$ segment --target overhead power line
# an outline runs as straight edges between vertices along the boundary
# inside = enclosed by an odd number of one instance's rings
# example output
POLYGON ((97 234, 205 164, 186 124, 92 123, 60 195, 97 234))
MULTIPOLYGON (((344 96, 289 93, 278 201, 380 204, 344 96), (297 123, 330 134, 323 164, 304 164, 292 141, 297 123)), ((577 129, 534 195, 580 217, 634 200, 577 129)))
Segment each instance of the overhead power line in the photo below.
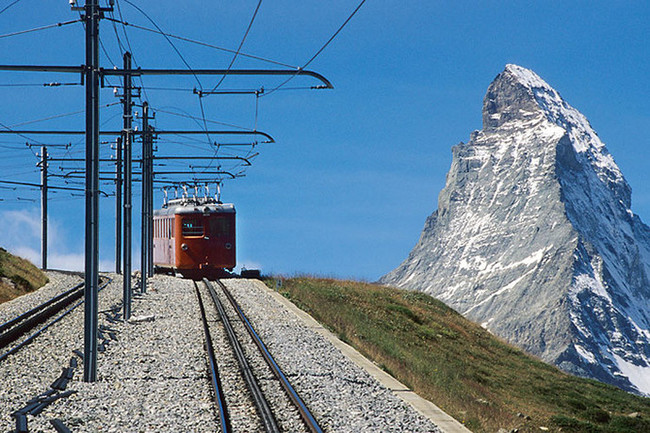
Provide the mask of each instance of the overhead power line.
MULTIPOLYGON (((256 8, 251 19, 242 39, 227 69, 229 71, 232 67, 237 58, 244 43, 251 29, 260 7, 263 0, 259 0, 256 8)), ((224 74, 219 81, 210 92, 214 92, 221 84, 226 78, 227 74, 224 74)))
MULTIPOLYGON (((193 68, 189 64, 181 53, 166 34, 162 30, 154 20, 145 12, 139 7, 130 1, 128 0, 123 0, 134 8, 147 18, 151 23, 165 38, 177 54, 188 69, 188 70, 193 71, 193 68)), ((200 88, 202 88, 201 82, 195 74, 193 74, 200 88)))
MULTIPOLYGON (((300 71, 309 66, 325 49, 337 36, 354 16, 358 12, 365 2, 367 0, 362 0, 356 8, 344 22, 328 40, 299 70, 300 71)), ((259 96, 261 97, 266 96, 273 93, 282 87, 298 75, 299 71, 297 73, 288 78, 283 82, 279 85, 271 90, 259 96)))
POLYGON ((7 10, 11 7, 20 2, 22 0, 16 0, 14 1, 5 7, 1 10, 0 9, 0 14, 4 13, 7 10))
MULTIPOLYGON (((201 118, 194 116, 184 112, 184 114, 172 112, 173 111, 167 111, 159 108, 155 108, 156 113, 157 112, 171 115, 191 119, 197 121, 202 120, 201 118)), ((212 120, 206 120, 207 123, 217 124, 219 125, 226 126, 248 131, 254 131, 254 129, 233 124, 229 123, 212 120)), ((180 108, 179 111, 183 111, 180 108)))
MULTIPOLYGON (((182 41, 233 54, 238 52, 237 50, 230 49, 212 44, 201 41, 156 30, 130 23, 122 20, 118 20, 111 18, 106 18, 107 20, 140 30, 159 34, 182 41)), ((240 52, 239 50, 238 56, 252 59, 294 69, 298 69, 297 66, 270 59, 261 56, 240 52)))
POLYGON ((60 27, 79 22, 82 20, 76 19, 78 20, 73 20, 65 22, 62 22, 45 26, 35 28, 31 29, 14 32, 0 35, 0 39, 23 34, 44 30, 53 28, 60 27))

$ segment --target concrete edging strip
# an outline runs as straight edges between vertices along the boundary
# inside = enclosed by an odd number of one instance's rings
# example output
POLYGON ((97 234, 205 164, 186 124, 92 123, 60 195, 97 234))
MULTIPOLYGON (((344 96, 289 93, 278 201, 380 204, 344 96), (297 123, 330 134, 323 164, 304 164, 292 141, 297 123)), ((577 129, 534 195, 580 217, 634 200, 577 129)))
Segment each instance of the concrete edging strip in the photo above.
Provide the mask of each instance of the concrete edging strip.
POLYGON ((325 328, 309 315, 277 292, 272 290, 259 280, 255 280, 256 284, 298 317, 309 328, 321 334, 345 355, 361 368, 365 370, 383 385, 400 398, 430 420, 446 433, 472 433, 469 429, 431 402, 421 397, 390 375, 381 369, 351 346, 341 340, 331 332, 325 328))

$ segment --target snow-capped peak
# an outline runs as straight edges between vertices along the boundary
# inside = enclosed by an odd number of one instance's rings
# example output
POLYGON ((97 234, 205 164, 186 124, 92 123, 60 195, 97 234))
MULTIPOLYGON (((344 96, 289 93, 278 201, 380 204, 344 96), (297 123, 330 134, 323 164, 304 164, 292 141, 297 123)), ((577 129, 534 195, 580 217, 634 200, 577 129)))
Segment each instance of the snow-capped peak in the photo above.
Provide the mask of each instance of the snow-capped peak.
MULTIPOLYGON (((528 113, 532 111, 541 110, 547 120, 565 130, 576 152, 583 155, 593 167, 599 178, 612 186, 617 184, 626 192, 629 188, 613 158, 589 123, 585 116, 566 102, 557 91, 531 70, 514 64, 507 64, 505 69, 491 84, 486 97, 489 101, 484 102, 484 110, 512 111, 513 109, 517 112, 499 116, 501 121, 487 126, 500 126, 504 120, 521 120, 521 115, 515 113, 528 113), (517 99, 517 104, 513 106, 512 98, 517 99)), ((620 199, 629 207, 629 201, 623 195, 620 199)), ((488 115, 495 119, 494 113, 488 115)))
POLYGON ((507 64, 504 71, 509 73, 513 76, 522 84, 532 89, 537 88, 543 89, 548 91, 557 93, 551 86, 542 79, 533 71, 525 68, 518 65, 512 64, 507 64))

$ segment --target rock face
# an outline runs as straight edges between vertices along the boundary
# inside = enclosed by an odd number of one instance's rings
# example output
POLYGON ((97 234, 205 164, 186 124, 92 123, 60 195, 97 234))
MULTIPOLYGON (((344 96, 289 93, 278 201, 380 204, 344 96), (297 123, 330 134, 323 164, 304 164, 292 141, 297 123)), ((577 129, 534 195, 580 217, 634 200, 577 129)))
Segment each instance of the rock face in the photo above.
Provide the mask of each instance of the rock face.
POLYGON ((630 391, 650 395, 650 230, 631 210, 631 190, 613 159, 584 116, 564 101, 558 93, 532 71, 515 65, 508 65, 490 85, 483 103, 483 129, 472 133, 468 143, 460 143, 452 148, 453 160, 444 188, 439 195, 438 208, 427 220, 419 241, 403 264, 379 280, 384 283, 423 291, 442 300, 498 335, 569 372, 611 383, 630 391))

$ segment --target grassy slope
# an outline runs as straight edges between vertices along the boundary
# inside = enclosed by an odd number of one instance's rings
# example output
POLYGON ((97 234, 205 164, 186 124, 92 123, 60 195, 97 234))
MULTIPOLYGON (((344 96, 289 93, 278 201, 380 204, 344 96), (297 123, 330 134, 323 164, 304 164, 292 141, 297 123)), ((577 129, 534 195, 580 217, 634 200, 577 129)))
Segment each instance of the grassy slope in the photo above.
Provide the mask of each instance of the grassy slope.
MULTIPOLYGON (((636 396, 596 381, 573 377, 528 355, 497 338, 440 302, 425 294, 361 283, 327 279, 294 278, 284 280, 281 293, 371 359, 423 397, 432 401, 476 433, 518 428, 520 432, 539 432, 542 426, 552 431, 573 432, 650 432, 650 399, 636 396), (635 412, 639 413, 638 417, 627 416, 635 412)), ((269 280, 269 286, 275 287, 275 280, 269 280)))
POLYGON ((13 282, 13 285, 0 279, 0 303, 2 303, 42 287, 48 280, 43 272, 28 261, 19 257, 12 255, 2 248, 0 248, 0 278, 7 278, 13 282))

